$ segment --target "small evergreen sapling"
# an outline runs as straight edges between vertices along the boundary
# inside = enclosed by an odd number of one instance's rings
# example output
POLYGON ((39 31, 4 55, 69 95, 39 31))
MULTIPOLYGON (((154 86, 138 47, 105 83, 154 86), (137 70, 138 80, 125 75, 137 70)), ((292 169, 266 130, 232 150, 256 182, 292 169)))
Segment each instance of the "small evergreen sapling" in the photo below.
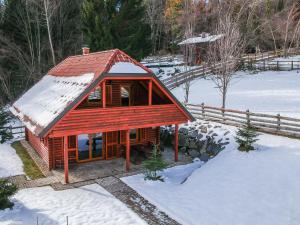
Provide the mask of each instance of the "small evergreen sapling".
POLYGON ((154 145, 151 158, 143 163, 143 167, 145 168, 145 180, 159 180, 163 182, 164 181, 162 177, 157 173, 160 171, 161 171, 167 167, 167 163, 163 160, 161 155, 159 151, 158 150, 158 145, 154 145))
POLYGON ((0 210, 3 210, 7 208, 12 208, 14 204, 12 202, 11 203, 9 198, 16 193, 17 189, 16 185, 13 184, 9 182, 5 179, 0 179, 0 210))
POLYGON ((10 119, 11 119, 9 114, 5 111, 3 107, 0 107, 0 143, 4 143, 4 142, 13 138, 11 131, 7 128, 3 128, 9 123, 10 119))
POLYGON ((255 149, 253 146, 253 145, 258 139, 256 138, 260 135, 256 132, 256 130, 250 126, 245 126, 243 127, 238 129, 237 134, 235 138, 236 141, 239 145, 238 149, 241 151, 245 151, 248 152, 255 149))

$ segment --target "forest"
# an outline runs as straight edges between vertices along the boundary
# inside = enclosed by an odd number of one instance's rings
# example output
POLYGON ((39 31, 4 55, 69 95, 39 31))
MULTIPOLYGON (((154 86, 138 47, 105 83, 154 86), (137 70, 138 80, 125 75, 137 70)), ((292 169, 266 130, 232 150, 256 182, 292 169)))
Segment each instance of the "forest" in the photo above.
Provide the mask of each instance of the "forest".
POLYGON ((178 43, 184 39, 199 35, 204 32, 216 34, 218 25, 221 20, 225 21, 229 20, 237 26, 245 47, 243 51, 247 53, 283 49, 287 51, 290 48, 299 46, 300 36, 300 1, 296 0, 207 0, 0 0, 0 105, 5 105, 13 101, 42 77, 51 68, 70 55, 81 54, 82 46, 89 46, 92 52, 115 48, 119 48, 138 60, 150 55, 159 55, 180 53, 178 43))

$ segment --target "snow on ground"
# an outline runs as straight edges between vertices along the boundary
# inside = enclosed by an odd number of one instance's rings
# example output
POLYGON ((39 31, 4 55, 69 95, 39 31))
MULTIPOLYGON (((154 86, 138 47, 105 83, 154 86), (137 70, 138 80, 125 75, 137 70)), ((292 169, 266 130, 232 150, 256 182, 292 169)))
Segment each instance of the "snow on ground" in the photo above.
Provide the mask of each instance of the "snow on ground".
MULTIPOLYGON (((283 72, 275 71, 267 71, 255 74, 248 72, 237 72, 234 80, 233 79, 228 91, 227 100, 227 108, 243 110, 248 110, 255 112, 260 112, 272 114, 282 113, 282 115, 296 117, 300 118, 300 74, 296 71, 283 72)), ((189 101, 191 103, 200 104, 203 102, 208 105, 213 106, 221 106, 221 97, 213 81, 207 78, 208 79, 198 79, 192 82, 189 101)), ((180 101, 184 101, 184 91, 182 86, 171 91, 180 101)))
POLYGON ((5 144, 0 144, 0 178, 8 177, 11 176, 24 174, 23 168, 23 164, 22 162, 16 153, 15 149, 11 147, 12 146, 8 143, 3 143, 5 144))
POLYGON ((156 76, 161 80, 165 79, 170 78, 176 74, 190 70, 197 67, 198 66, 185 66, 184 63, 183 55, 167 55, 163 56, 154 56, 148 57, 142 60, 141 63, 145 66, 151 69, 156 76))
POLYGON ((142 225, 147 223, 142 220, 122 203, 100 186, 95 184, 78 188, 60 191, 55 191, 50 187, 45 187, 20 190, 14 197, 13 200, 15 204, 13 210, 0 211, 0 225, 23 224, 35 224, 38 216, 39 224, 56 225, 67 224, 66 218, 68 215, 68 223, 74 225, 92 225, 101 225, 142 225))
MULTIPOLYGON (((144 181, 142 174, 123 178, 122 180, 155 205, 183 225, 222 225, 226 224, 235 225, 251 225, 255 224, 272 225, 300 225, 300 181, 299 177, 300 171, 300 141, 283 137, 262 134, 259 139, 257 146, 258 150, 248 153, 239 152, 236 148, 235 143, 231 143, 227 148, 205 164, 200 168, 193 168, 194 171, 182 185, 180 182, 158 182, 144 181)), ((168 169, 165 173, 167 177, 171 177, 177 174, 181 177, 181 169, 186 170, 190 173, 190 169, 194 164, 181 166, 168 169)), ((236 130, 230 126, 229 129, 236 130)))

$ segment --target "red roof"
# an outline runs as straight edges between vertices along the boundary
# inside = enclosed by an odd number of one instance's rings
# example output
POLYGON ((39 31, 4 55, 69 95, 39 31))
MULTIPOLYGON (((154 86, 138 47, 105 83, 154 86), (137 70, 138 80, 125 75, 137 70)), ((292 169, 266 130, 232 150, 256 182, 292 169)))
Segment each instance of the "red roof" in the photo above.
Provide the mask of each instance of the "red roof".
POLYGON ((113 49, 115 50, 110 50, 106 51, 91 53, 84 55, 71 56, 67 58, 53 68, 48 72, 49 75, 60 76, 77 76, 82 75, 88 73, 95 73, 95 78, 102 74, 103 72, 107 72, 115 62, 131 62, 138 66, 142 67, 145 70, 150 73, 152 73, 152 71, 130 57, 125 53, 118 49, 113 49))

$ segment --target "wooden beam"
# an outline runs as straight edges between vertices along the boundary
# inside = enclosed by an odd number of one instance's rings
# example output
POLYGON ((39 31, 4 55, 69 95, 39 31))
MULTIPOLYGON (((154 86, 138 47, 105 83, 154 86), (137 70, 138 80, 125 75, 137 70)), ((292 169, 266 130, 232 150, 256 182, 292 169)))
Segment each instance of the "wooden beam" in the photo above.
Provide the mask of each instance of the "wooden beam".
POLYGON ((106 108, 106 81, 105 79, 102 83, 102 104, 103 108, 106 108))
POLYGON ((152 80, 149 80, 148 87, 148 103, 151 107, 152 103, 152 80))
POLYGON ((130 167, 130 130, 126 130, 126 171, 129 171, 130 167))
POLYGON ((178 160, 178 133, 179 127, 177 123, 175 126, 175 147, 174 145, 175 149, 175 162, 179 161, 178 160))
POLYGON ((69 172, 68 157, 68 136, 64 136, 64 175, 65 183, 69 183, 69 172))

